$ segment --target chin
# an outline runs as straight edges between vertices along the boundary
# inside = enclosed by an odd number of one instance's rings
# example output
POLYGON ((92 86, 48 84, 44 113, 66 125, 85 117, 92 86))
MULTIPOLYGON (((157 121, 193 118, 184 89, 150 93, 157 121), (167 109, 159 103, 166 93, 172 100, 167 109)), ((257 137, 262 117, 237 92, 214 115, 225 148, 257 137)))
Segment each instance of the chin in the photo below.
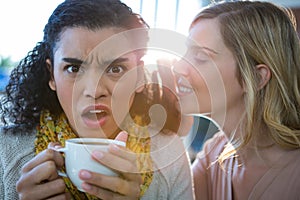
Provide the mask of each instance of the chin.
POLYGON ((101 128, 95 129, 91 129, 83 128, 79 130, 78 135, 79 137, 86 138, 107 138, 106 134, 104 132, 101 128))

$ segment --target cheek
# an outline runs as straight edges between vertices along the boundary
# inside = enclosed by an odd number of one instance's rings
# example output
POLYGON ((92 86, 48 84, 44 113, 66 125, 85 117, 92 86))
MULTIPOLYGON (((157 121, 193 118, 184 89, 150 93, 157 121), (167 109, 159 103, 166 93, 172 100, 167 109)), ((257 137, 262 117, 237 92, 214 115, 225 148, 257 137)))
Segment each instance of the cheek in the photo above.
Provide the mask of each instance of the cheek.
MULTIPOLYGON (((74 104, 74 99, 78 99, 73 97, 74 96, 73 91, 73 84, 69 84, 58 80, 57 82, 56 80, 56 91, 58 99, 64 111, 68 118, 68 119, 73 119, 72 112, 72 108, 73 108, 72 104, 74 104)), ((72 120, 70 120, 71 123, 72 120)))
POLYGON ((233 104, 231 105, 238 104, 242 99, 243 101, 244 91, 237 78, 235 77, 231 77, 231 81, 230 79, 226 84, 226 88, 227 100, 228 104, 233 104))
POLYGON ((210 108, 211 102, 211 98, 213 98, 215 89, 215 77, 209 71, 205 70, 195 70, 190 74, 192 74, 191 77, 192 82, 191 83, 197 97, 200 110, 202 111, 200 112, 209 112, 208 109, 210 108))
POLYGON ((135 94, 135 89, 136 84, 135 80, 132 76, 131 79, 124 79, 120 80, 114 85, 112 95, 112 99, 111 106, 113 114, 115 121, 119 122, 123 121, 123 120, 129 111, 132 105, 135 94))
POLYGON ((201 113, 219 112, 220 111, 227 107, 226 106, 228 91, 233 90, 232 86, 233 78, 227 70, 224 72, 217 66, 222 66, 215 63, 210 63, 204 67, 200 69, 195 69, 192 76, 193 78, 193 85, 196 92, 197 97, 201 113))
POLYGON ((242 87, 239 82, 234 68, 230 69, 228 66, 228 70, 223 72, 224 89, 226 94, 226 98, 223 99, 227 101, 226 102, 227 109, 230 109, 237 106, 241 105, 242 102, 243 104, 243 98, 244 92, 242 87))

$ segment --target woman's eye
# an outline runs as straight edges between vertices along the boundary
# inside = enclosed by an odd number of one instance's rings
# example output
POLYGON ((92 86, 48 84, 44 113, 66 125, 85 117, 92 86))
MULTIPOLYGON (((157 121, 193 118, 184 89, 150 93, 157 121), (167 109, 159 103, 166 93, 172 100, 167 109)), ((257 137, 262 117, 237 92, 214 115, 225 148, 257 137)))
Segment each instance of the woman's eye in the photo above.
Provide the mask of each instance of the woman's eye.
POLYGON ((207 61, 209 60, 209 56, 203 51, 199 50, 191 50, 189 53, 189 58, 190 58, 195 62, 199 64, 203 64, 207 61))
POLYGON ((70 73, 78 73, 80 69, 80 66, 72 65, 70 65, 66 67, 66 71, 70 73))
POLYGON ((199 51, 195 53, 195 59, 199 61, 204 62, 208 60, 208 56, 205 52, 199 51))
POLYGON ((114 74, 119 74, 124 72, 124 70, 123 66, 118 65, 114 65, 109 67, 108 66, 107 73, 114 74))

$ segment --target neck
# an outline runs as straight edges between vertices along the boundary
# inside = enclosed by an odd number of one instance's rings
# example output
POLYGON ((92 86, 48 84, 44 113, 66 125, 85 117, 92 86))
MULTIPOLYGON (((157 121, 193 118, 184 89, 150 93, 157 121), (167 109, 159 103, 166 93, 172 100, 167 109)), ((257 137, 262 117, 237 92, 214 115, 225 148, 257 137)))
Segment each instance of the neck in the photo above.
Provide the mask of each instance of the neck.
POLYGON ((239 134, 237 130, 240 129, 241 126, 243 122, 242 120, 244 116, 243 112, 234 112, 226 111, 228 112, 217 113, 213 113, 209 116, 226 135, 229 138, 231 138, 233 133, 234 135, 235 133, 235 137, 239 137, 239 134))

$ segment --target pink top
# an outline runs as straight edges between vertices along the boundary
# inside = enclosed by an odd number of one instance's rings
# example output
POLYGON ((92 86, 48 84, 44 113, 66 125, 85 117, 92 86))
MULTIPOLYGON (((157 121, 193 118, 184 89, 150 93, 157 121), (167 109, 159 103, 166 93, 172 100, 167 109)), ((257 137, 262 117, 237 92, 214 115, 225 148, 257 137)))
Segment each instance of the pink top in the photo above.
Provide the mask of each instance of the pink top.
MULTIPOLYGON (((233 192, 232 181, 233 175, 242 177, 244 175, 238 170, 238 164, 235 157, 235 155, 224 161, 224 169, 222 169, 216 161, 218 155, 223 151, 224 147, 228 141, 224 133, 217 133, 213 138, 207 141, 202 152, 199 153, 193 165, 193 170, 195 187, 195 191, 197 199, 220 200, 224 199, 227 200, 233 199, 233 192)), ((258 180, 250 192, 248 199, 268 199, 277 200, 290 199, 288 200, 300 199, 300 149, 287 152, 280 157, 279 161, 273 166, 260 178, 258 180)), ((241 190, 236 192, 241 194, 245 192, 241 190)), ((239 188, 243 188, 243 185, 239 185, 239 188)))

